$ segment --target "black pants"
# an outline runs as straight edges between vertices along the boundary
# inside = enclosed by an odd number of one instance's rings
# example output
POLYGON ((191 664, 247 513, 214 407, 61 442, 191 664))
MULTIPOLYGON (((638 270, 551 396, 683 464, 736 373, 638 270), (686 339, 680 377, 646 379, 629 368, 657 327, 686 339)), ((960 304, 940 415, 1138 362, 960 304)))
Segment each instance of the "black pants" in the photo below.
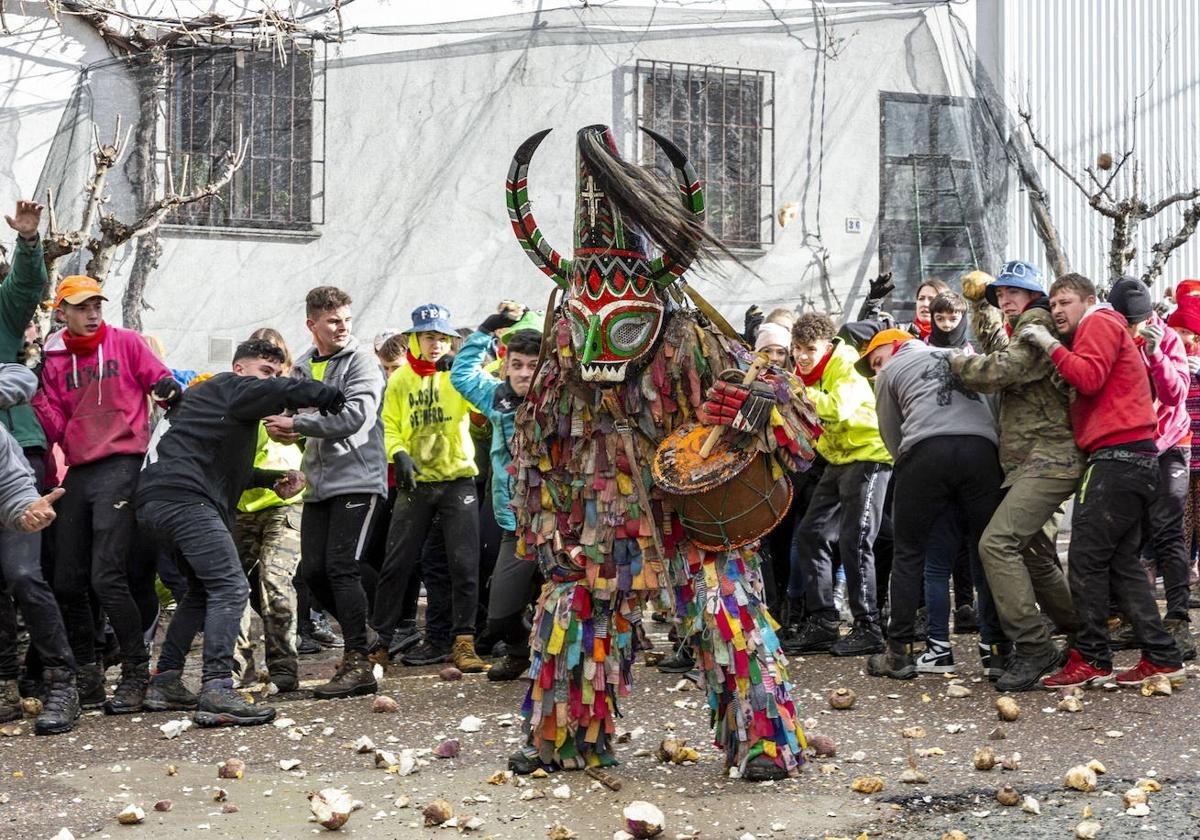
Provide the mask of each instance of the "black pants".
MULTIPOLYGON (((896 465, 892 518, 894 533, 893 561, 890 580, 888 638, 898 643, 907 645, 914 640, 915 615, 923 593, 925 560, 934 526, 953 510, 961 511, 969 543, 977 545, 1000 500, 1003 474, 998 462, 995 444, 983 437, 972 435, 945 435, 919 441, 896 465)), ((981 587, 980 607, 984 642, 1000 641, 998 618, 988 592, 981 587)))
POLYGON ((1081 623, 1074 646, 1085 659, 1098 668, 1111 668, 1112 659, 1107 628, 1111 590, 1140 640, 1144 655, 1155 664, 1177 668, 1182 662, 1174 639, 1165 631, 1150 587, 1138 558, 1142 521, 1155 497, 1159 470, 1150 456, 1140 463, 1092 457, 1076 494, 1068 559, 1068 583, 1081 623))
POLYGON ((375 494, 346 494, 321 501, 305 503, 301 523, 301 573, 313 597, 336 618, 342 632, 346 651, 367 652, 367 597, 362 583, 360 563, 369 539, 374 510, 383 500, 375 494))
POLYGON ((804 574, 804 593, 808 614, 836 621, 837 613, 833 598, 832 543, 836 540, 846 576, 848 598, 856 623, 878 624, 873 545, 883 516, 883 502, 891 469, 889 465, 876 462, 853 462, 843 465, 828 464, 816 487, 806 512, 797 527, 796 557, 804 574))
MULTIPOLYGON (((37 660, 40 668, 66 668, 75 671, 75 661, 69 645, 61 613, 51 588, 44 578, 41 562, 41 533, 28 534, 8 529, 0 529, 0 582, 4 594, 0 596, 0 679, 11 680, 19 676, 17 649, 18 632, 14 602, 20 608, 30 635, 30 645, 37 653, 37 660)), ((44 466, 41 450, 26 452, 26 459, 33 471, 37 488, 41 490, 44 484, 44 466)))
MULTIPOLYGON (((479 542, 478 493, 472 477, 449 481, 419 483, 415 491, 398 493, 389 530, 387 552, 379 583, 380 592, 371 621, 383 644, 389 644, 393 633, 403 616, 403 595, 422 558, 422 550, 435 515, 440 515, 445 541, 451 591, 451 634, 474 636, 479 586, 479 542)), ((429 589, 427 569, 427 595, 434 596, 429 589)))
POLYGON ((1163 579, 1166 602, 1166 619, 1188 620, 1190 548, 1184 544, 1184 511, 1189 491, 1190 477, 1187 454, 1182 447, 1172 447, 1158 456, 1158 489, 1146 512, 1143 530, 1143 539, 1152 545, 1156 564, 1163 579))
POLYGON ((524 617, 527 607, 536 600, 535 584, 538 579, 537 564, 517 556, 515 552, 517 541, 515 533, 506 530, 499 546, 499 555, 491 578, 488 611, 488 630, 490 635, 506 644, 509 654, 520 657, 529 655, 529 632, 524 623, 524 617))
POLYGON ((141 612, 131 593, 129 574, 129 556, 136 525, 132 499, 142 458, 136 455, 114 455, 95 462, 70 468, 63 483, 66 493, 56 505, 55 566, 54 592, 59 602, 75 659, 81 665, 97 662, 95 628, 90 593, 94 592, 98 605, 106 614, 120 647, 123 662, 136 665, 148 662, 149 654, 144 642, 141 612))
POLYGON ((187 653, 198 632, 204 629, 202 681, 231 679, 234 668, 234 653, 242 615, 249 597, 249 586, 229 527, 213 506, 202 501, 147 501, 138 507, 137 516, 139 523, 160 549, 172 556, 187 579, 187 592, 177 606, 167 630, 158 663, 158 671, 183 670, 187 653))

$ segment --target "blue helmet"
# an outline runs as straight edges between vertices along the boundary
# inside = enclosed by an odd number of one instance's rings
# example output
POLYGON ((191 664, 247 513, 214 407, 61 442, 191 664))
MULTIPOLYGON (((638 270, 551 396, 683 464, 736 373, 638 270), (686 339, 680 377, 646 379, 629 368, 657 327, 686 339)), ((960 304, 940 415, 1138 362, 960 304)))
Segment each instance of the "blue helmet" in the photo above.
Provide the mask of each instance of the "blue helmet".
POLYGON ((1016 288, 1042 294, 1045 290, 1042 284, 1042 273, 1038 268, 1030 263, 1020 260, 1013 260, 1006 263, 994 281, 987 286, 985 290, 986 299, 994 306, 998 306, 995 289, 1001 286, 1016 288))

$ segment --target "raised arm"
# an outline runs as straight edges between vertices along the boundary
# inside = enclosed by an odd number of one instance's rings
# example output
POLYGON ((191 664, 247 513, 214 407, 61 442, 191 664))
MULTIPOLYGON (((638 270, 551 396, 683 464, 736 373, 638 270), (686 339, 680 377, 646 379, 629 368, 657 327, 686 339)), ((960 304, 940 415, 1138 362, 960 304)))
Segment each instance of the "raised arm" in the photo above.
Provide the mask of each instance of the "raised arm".
POLYGON ((294 430, 303 436, 318 438, 345 438, 357 433, 365 426, 376 422, 384 385, 382 369, 365 351, 360 351, 350 360, 350 367, 342 388, 346 401, 344 409, 337 415, 324 416, 313 413, 299 414, 294 419, 294 430))

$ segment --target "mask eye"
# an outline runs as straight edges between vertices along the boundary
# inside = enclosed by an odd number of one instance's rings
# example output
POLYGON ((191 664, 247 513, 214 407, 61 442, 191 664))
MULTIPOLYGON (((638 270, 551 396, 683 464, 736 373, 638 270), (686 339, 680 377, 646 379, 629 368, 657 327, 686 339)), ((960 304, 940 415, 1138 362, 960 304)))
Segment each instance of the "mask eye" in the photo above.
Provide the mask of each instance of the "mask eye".
POLYGON ((614 351, 621 353, 628 353, 639 349, 647 340, 654 322, 653 317, 648 315, 633 315, 623 318, 612 327, 609 334, 610 344, 614 351))

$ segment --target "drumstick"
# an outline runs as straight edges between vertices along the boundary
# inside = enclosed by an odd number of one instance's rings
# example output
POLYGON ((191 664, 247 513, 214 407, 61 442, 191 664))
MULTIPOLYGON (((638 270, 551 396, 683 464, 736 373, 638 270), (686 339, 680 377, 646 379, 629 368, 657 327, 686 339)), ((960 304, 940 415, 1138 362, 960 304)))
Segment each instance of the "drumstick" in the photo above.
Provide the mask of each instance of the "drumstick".
MULTIPOLYGON (((763 368, 767 366, 768 362, 766 354, 759 352, 745 373, 741 385, 748 386, 754 382, 763 368)), ((700 449, 701 460, 707 458, 718 441, 723 430, 722 426, 714 426, 700 449)))

